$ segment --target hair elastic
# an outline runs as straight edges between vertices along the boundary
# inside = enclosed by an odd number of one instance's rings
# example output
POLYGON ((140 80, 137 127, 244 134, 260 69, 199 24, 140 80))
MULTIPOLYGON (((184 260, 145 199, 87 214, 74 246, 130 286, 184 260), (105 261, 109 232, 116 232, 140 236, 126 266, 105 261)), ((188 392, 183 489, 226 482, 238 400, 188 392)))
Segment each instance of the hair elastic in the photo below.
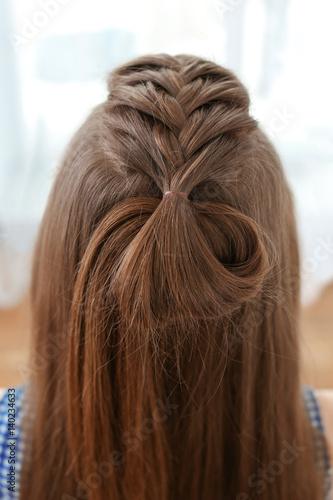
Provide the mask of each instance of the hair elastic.
POLYGON ((187 193, 179 191, 173 190, 169 191, 167 191, 163 192, 163 197, 169 194, 174 194, 182 197, 186 199, 188 199, 188 197, 187 193))

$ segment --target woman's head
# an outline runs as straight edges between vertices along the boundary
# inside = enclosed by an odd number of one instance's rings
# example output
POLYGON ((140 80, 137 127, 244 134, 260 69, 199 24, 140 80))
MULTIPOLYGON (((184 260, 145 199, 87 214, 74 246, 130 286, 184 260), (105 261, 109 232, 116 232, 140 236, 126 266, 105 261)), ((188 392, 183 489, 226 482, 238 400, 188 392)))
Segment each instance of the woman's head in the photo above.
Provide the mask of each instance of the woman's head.
POLYGON ((31 293, 35 349, 46 352, 52 342, 55 346, 43 370, 35 374, 31 396, 36 408, 35 433, 31 453, 37 465, 38 484, 27 487, 26 498, 41 498, 52 477, 57 477, 46 498, 57 499, 64 493, 79 498, 149 499, 220 498, 243 500, 260 494, 261 499, 317 498, 310 438, 300 398, 297 326, 299 284, 297 239, 291 197, 277 153, 249 112, 249 93, 232 72, 208 61, 190 55, 169 56, 164 54, 141 57, 114 70, 110 75, 108 100, 94 110, 69 145, 52 190, 36 246, 31 293), (294 439, 307 444, 305 453, 265 481, 258 472, 280 457, 285 441, 292 444, 294 439), (168 190, 184 191, 189 197, 162 195, 168 190))

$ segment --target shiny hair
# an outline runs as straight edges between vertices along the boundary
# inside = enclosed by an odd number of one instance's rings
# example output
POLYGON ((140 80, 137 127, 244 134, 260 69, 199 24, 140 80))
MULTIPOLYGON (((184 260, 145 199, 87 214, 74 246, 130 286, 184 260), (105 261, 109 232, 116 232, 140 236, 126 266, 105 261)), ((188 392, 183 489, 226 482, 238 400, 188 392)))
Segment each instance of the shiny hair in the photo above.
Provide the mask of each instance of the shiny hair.
POLYGON ((311 430, 302 398, 299 371, 299 256, 292 197, 277 152, 249 111, 249 93, 232 72, 212 62, 190 55, 172 56, 163 54, 142 56, 113 70, 108 79, 108 100, 95 108, 71 141, 55 179, 40 228, 34 256, 31 291, 33 350, 43 356, 43 367, 33 367, 28 401, 34 416, 29 419, 29 445, 25 454, 22 499, 159 500, 209 499, 316 500, 324 498, 315 462, 311 430), (162 197, 164 190, 184 191, 189 198, 173 195, 162 197))

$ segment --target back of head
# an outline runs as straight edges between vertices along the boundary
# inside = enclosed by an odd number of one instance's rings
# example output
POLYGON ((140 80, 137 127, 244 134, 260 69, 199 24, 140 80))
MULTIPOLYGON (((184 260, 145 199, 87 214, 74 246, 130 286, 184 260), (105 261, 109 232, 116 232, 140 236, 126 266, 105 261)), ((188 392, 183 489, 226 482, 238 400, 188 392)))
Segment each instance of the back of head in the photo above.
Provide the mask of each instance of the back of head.
POLYGON ((250 499, 321 499, 309 431, 301 401, 299 381, 297 322, 299 285, 297 240, 291 196, 277 153, 249 112, 249 94, 233 73, 211 62, 190 55, 169 56, 164 54, 141 57, 114 70, 109 77, 109 99, 94 110, 71 142, 54 183, 36 245, 31 292, 35 349, 40 350, 55 346, 44 367, 32 379, 31 401, 35 414, 30 462, 26 466, 23 499, 63 498, 116 499, 250 499), (280 458, 287 444, 296 441, 307 447, 296 460, 290 460, 282 472, 268 477, 257 472, 280 458), (180 191, 187 196, 163 195, 166 191, 180 191), (33 479, 27 480, 33 466, 33 479))

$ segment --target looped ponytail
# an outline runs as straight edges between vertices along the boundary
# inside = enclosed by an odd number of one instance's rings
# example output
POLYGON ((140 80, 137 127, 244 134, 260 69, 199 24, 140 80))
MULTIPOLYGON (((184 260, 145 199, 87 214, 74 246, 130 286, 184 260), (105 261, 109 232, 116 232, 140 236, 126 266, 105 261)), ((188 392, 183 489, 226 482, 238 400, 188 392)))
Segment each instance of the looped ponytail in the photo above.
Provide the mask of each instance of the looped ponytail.
MULTIPOLYGON (((186 322, 198 320, 214 320, 229 317, 247 301, 254 298, 260 290, 270 265, 268 256, 260 229, 252 219, 233 208, 223 204, 182 200, 177 197, 169 197, 159 203, 148 220, 137 233, 124 253, 114 279, 115 295, 122 316, 145 327, 186 322)), ((149 204, 154 205, 149 199, 135 198, 129 201, 132 207, 136 206, 145 210, 149 204)))

